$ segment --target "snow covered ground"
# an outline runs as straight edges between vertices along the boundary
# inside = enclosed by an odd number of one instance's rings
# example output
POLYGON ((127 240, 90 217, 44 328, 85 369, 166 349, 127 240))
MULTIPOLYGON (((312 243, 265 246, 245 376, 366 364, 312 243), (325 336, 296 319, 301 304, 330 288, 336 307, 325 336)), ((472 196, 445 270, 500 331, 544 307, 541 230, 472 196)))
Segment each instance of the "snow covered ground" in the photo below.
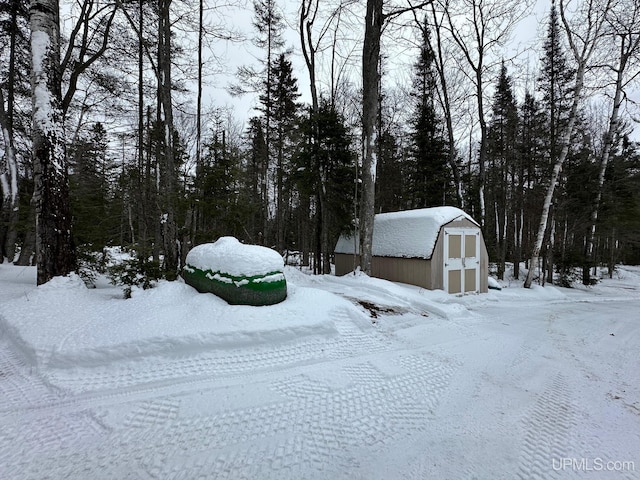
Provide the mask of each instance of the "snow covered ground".
POLYGON ((0 264, 0 479, 494 479, 640 479, 640 267, 621 267, 615 277, 589 289, 534 288, 527 291, 515 283, 487 294, 457 297, 361 276, 309 276, 288 267, 289 298, 271 307, 230 306, 211 294, 199 294, 182 282, 166 283, 123 300, 120 291, 103 283, 91 291, 76 278, 57 279, 36 289, 34 269, 0 264))

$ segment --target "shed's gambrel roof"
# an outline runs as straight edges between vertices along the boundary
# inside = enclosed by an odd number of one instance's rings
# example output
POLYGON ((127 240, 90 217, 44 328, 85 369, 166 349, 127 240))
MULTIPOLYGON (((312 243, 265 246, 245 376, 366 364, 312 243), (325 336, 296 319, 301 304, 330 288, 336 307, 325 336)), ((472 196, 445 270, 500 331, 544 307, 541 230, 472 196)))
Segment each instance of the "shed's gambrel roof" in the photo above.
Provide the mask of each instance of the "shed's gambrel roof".
MULTIPOLYGON (((467 219, 477 225, 478 224, 473 218, 463 211, 455 207, 445 206, 386 213, 375 215, 374 224, 372 252, 373 256, 416 258, 430 259, 433 253, 439 232, 443 226, 455 220, 467 219)), ((334 253, 347 254, 353 254, 358 251, 357 240, 352 236, 342 235, 338 241, 334 253)))

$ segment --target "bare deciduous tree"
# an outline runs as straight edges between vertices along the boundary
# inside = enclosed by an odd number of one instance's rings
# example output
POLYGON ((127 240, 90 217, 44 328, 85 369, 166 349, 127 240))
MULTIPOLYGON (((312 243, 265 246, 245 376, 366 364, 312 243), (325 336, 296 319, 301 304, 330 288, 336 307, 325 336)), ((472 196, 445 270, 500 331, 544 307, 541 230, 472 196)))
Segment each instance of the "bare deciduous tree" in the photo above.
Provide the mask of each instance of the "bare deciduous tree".
POLYGON ((488 71, 499 65, 500 58, 490 56, 496 49, 504 46, 516 25, 528 11, 531 4, 530 0, 465 0, 454 3, 445 0, 441 5, 447 20, 447 29, 458 46, 466 63, 471 69, 470 79, 474 86, 477 105, 477 119, 480 132, 480 142, 478 159, 479 171, 478 183, 480 214, 480 223, 484 224, 486 209, 484 194, 487 139, 487 126, 484 101, 488 71))
POLYGON ((385 23, 407 12, 422 8, 431 3, 431 0, 407 7, 395 9, 387 13, 383 12, 383 0, 367 0, 362 60, 362 121, 363 155, 361 176, 362 180, 362 191, 360 205, 359 233, 360 251, 360 265, 363 272, 371 274, 373 227, 375 211, 375 190, 377 159, 376 154, 376 122, 378 115, 378 110, 380 91, 380 74, 379 70, 381 38, 385 23))
POLYGON ((561 147, 560 153, 554 164, 551 177, 544 200, 537 234, 530 260, 528 273, 524 283, 524 288, 530 288, 533 281, 537 264, 544 239, 550 209, 554 193, 563 164, 569 152, 571 138, 578 114, 578 108, 582 98, 585 82, 585 76, 591 65, 591 60, 596 50, 605 37, 605 29, 607 22, 607 13, 611 7, 613 0, 585 0, 579 3, 571 20, 567 14, 567 9, 572 6, 574 0, 559 0, 559 7, 563 27, 575 64, 576 70, 572 104, 567 120, 567 124, 558 142, 561 147))
POLYGON ((616 4, 608 13, 608 20, 610 31, 609 36, 618 48, 616 63, 606 67, 614 74, 613 89, 613 95, 611 111, 602 149, 595 202, 591 217, 591 226, 586 249, 586 260, 583 270, 583 284, 588 285, 590 281, 589 267, 592 266, 597 223, 606 171, 616 136, 619 132, 620 110, 626 96, 625 89, 630 82, 640 75, 640 69, 638 63, 640 59, 640 4, 636 1, 624 1, 616 4), (631 66, 634 70, 630 71, 631 66))

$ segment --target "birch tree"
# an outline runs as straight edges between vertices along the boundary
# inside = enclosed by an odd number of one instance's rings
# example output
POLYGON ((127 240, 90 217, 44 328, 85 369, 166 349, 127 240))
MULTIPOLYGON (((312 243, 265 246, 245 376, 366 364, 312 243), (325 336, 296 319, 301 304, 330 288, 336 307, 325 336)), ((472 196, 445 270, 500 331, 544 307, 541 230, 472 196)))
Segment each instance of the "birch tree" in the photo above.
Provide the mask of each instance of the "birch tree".
POLYGON ((9 262, 13 261, 15 248, 17 215, 19 204, 18 175, 17 163, 13 139, 13 135, 8 116, 4 107, 5 103, 3 92, 0 88, 0 127, 2 134, 2 144, 0 144, 0 255, 0 264, 4 261, 5 255, 9 262))
POLYGON ((572 101, 566 126, 561 133, 558 144, 560 148, 559 154, 555 161, 543 203, 536 239, 531 255, 528 273, 524 283, 524 288, 530 288, 533 281, 544 239, 551 205, 563 164, 568 154, 570 146, 570 141, 578 115, 578 109, 584 92, 585 76, 589 71, 594 53, 604 38, 607 16, 607 12, 611 7, 613 0, 585 0, 577 4, 572 0, 559 0, 559 8, 563 28, 576 69, 572 101), (573 18, 569 19, 566 9, 576 6, 573 18))
POLYGON ((68 169, 66 155, 64 121, 62 110, 60 67, 60 50, 59 5, 57 0, 32 0, 30 7, 32 73, 32 137, 33 145, 32 150, 35 186, 33 199, 36 211, 36 236, 37 280, 38 285, 45 283, 55 276, 66 275, 76 268, 76 259, 72 237, 71 212, 70 214, 68 169))
POLYGON ((615 138, 619 132, 620 124, 620 110, 626 97, 625 90, 629 83, 640 75, 640 4, 636 1, 621 2, 608 12, 608 21, 611 31, 609 36, 615 45, 616 50, 616 64, 607 66, 614 77, 612 105, 599 163, 598 183, 594 207, 591 216, 591 225, 587 243, 585 264, 583 268, 583 284, 587 285, 591 282, 589 270, 593 263, 596 230, 605 176, 615 138))
POLYGON ((27 6, 22 2, 14 1, 0 5, 0 15, 3 19, 0 25, 0 34, 7 40, 0 43, 0 58, 6 61, 6 69, 0 70, 0 202, 0 264, 6 256, 10 263, 14 260, 20 202, 19 189, 18 157, 15 144, 15 125, 17 97, 22 97, 20 91, 24 89, 29 76, 23 74, 28 71, 29 58, 26 25, 28 18, 27 6))

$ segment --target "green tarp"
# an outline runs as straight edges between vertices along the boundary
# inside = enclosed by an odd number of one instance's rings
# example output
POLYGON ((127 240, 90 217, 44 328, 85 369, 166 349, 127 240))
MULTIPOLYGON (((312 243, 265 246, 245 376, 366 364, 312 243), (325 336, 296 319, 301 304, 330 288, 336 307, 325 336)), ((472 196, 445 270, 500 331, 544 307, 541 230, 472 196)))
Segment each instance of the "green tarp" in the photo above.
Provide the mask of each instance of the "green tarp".
POLYGON ((234 305, 244 305, 263 306, 276 304, 284 300, 287 295, 286 280, 282 271, 277 271, 251 277, 239 276, 233 276, 223 272, 204 271, 187 264, 183 270, 182 275, 186 283, 202 293, 212 293, 234 305))

